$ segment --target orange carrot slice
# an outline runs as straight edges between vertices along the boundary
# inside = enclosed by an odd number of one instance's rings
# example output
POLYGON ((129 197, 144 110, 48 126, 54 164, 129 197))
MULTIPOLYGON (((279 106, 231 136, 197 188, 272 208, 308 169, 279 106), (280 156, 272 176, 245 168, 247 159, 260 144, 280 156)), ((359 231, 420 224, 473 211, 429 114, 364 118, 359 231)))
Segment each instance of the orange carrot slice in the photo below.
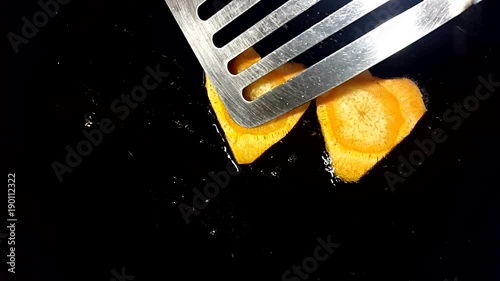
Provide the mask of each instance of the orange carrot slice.
POLYGON ((407 78, 393 79, 381 79, 372 76, 368 71, 350 80, 317 98, 317 113, 327 149, 329 153, 336 176, 347 182, 356 182, 371 169, 384 157, 402 140, 408 135, 426 111, 421 92, 416 84, 407 78))
MULTIPOLYGON (((272 146, 286 136, 294 127, 308 107, 310 103, 305 104, 269 122, 254 128, 246 128, 239 125, 232 119, 207 76, 206 79, 206 86, 210 102, 215 112, 217 118, 223 130, 228 143, 238 164, 249 164, 253 162, 272 146)), ((258 80, 249 86, 244 90, 243 94, 247 99, 252 100, 256 99, 262 95, 297 75, 305 69, 304 65, 296 63, 287 63, 258 80)), ((230 63, 229 68, 232 73, 239 73, 262 58, 251 48, 240 55, 230 63)))

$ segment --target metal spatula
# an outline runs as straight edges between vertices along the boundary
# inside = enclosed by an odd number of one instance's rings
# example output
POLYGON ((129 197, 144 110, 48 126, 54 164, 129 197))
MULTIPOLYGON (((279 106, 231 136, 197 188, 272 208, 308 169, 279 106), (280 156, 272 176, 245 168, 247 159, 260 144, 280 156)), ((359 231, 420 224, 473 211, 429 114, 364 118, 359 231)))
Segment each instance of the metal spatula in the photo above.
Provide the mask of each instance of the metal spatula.
POLYGON ((298 75, 253 101, 245 100, 242 93, 243 89, 260 78, 386 3, 391 0, 353 0, 324 19, 303 32, 239 74, 233 76, 228 69, 228 63, 240 54, 319 2, 324 0, 290 0, 268 15, 220 49, 213 44, 213 35, 262 0, 234 0, 207 20, 202 20, 198 15, 198 7, 207 0, 166 0, 167 4, 201 64, 233 119, 239 124, 245 127, 255 127, 273 119, 315 98, 366 70, 416 41, 444 24, 481 0, 425 0, 387 21, 368 33, 308 68, 298 75))

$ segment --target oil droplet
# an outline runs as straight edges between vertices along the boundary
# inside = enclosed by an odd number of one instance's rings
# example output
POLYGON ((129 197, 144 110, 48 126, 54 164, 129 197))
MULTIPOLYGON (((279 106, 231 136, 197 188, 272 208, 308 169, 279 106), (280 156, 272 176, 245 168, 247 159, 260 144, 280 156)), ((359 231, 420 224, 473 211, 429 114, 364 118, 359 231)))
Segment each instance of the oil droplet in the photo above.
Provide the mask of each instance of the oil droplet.
POLYGON ((293 154, 292 155, 288 157, 288 161, 289 163, 293 163, 297 161, 298 158, 297 155, 293 154))
POLYGON ((327 151, 325 149, 322 156, 323 164, 325 166, 325 170, 330 176, 330 181, 333 186, 336 186, 341 180, 335 176, 334 169, 334 168, 332 165, 332 161, 327 151))
POLYGON ((95 112, 89 112, 91 113, 86 113, 84 117, 84 126, 87 127, 91 127, 94 123, 94 118, 95 112))

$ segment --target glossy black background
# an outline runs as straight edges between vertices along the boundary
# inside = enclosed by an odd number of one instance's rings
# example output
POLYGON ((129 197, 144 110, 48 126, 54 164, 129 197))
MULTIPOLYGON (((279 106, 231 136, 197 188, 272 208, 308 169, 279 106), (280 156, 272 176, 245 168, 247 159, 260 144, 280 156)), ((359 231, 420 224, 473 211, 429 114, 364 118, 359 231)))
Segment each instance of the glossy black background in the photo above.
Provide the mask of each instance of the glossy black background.
MULTIPOLYGON (((498 97, 494 94, 455 131, 440 116, 455 103, 474 93, 480 74, 499 80, 500 28, 498 24, 498 2, 487 0, 436 32, 375 67, 372 71, 382 77, 407 76, 417 81, 429 98, 429 110, 409 137, 357 184, 332 183, 323 161, 324 146, 313 104, 291 133, 250 166, 240 166, 241 173, 186 226, 178 208, 179 203, 191 204, 192 188, 200 188, 210 179, 207 173, 222 171, 229 160, 226 145, 219 134, 203 86, 203 73, 163 1, 89 1, 72 0, 15 56, 8 45, 9 141, 7 151, 18 156, 8 162, 16 167, 19 195, 18 280, 112 280, 111 270, 124 268, 138 280, 280 280, 283 272, 312 254, 318 237, 330 236, 342 245, 308 280, 454 280, 499 280, 500 245, 498 176, 498 97), (105 117, 113 118, 117 127, 62 183, 58 182, 50 165, 65 158, 65 145, 73 146, 84 137, 81 133, 90 117, 94 127, 105 117), (415 148, 413 140, 427 138, 433 128, 443 128, 449 137, 393 194, 382 175, 387 171, 397 172, 398 155, 408 156, 415 148), (172 74, 126 119, 120 122, 110 109, 111 102, 142 82, 146 66, 159 64, 172 74)), ((30 16, 39 9, 35 2, 27 3, 16 2, 1 11, 8 19, 8 31, 19 33, 22 16, 30 16)))

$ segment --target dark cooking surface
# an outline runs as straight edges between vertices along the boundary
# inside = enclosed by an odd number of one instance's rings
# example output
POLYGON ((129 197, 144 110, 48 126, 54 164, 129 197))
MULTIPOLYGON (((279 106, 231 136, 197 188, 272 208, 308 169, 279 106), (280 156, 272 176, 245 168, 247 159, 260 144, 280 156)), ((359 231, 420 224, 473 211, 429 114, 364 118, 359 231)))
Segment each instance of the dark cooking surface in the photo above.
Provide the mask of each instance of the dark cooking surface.
MULTIPOLYGON (((39 116, 27 117, 24 141, 27 151, 35 150, 36 135, 32 127, 43 126, 49 144, 43 148, 44 162, 36 170, 45 172, 32 196, 26 196, 26 200, 41 201, 41 212, 31 203, 32 212, 26 211, 26 220, 41 218, 40 229, 28 228, 23 238, 32 253, 23 260, 26 267, 39 255, 44 255, 34 271, 20 266, 21 272, 43 272, 44 280, 111 280, 111 270, 124 268, 138 280, 281 280, 283 272, 312 254, 317 244, 316 238, 329 236, 341 245, 308 280, 393 280, 398 281, 499 280, 500 246, 498 172, 498 92, 485 102, 455 131, 442 117, 448 108, 474 93, 480 75, 500 80, 500 28, 498 24, 498 4, 489 0, 435 33, 374 68, 372 72, 382 77, 407 76, 416 80, 429 96, 429 110, 409 137, 357 184, 346 184, 333 181, 324 164, 324 145, 313 104, 291 133, 250 166, 240 166, 241 174, 230 178, 230 184, 186 225, 177 206, 181 203, 192 205, 193 188, 201 188, 211 179, 207 173, 223 171, 228 163, 228 148, 219 134, 203 86, 202 71, 162 1, 72 1, 11 61, 17 65, 18 81, 24 84, 25 100, 38 94, 48 98, 41 105, 26 101, 25 114, 48 105, 48 120, 40 124, 39 116), (98 119, 110 117, 119 127, 59 184, 50 166, 53 160, 64 161, 66 145, 74 145, 82 139, 81 130, 97 128, 98 119), (398 155, 406 157, 415 149, 414 140, 428 138, 434 128, 443 128, 449 138, 404 182, 396 184, 396 192, 391 192, 383 176, 386 171, 397 173, 398 155), (148 93, 147 99, 121 122, 109 108, 113 101, 143 81, 146 65, 158 65, 171 74, 158 88, 148 93)), ((20 18, 35 11, 34 2, 29 10, 14 10, 12 30, 20 29, 20 18)))

